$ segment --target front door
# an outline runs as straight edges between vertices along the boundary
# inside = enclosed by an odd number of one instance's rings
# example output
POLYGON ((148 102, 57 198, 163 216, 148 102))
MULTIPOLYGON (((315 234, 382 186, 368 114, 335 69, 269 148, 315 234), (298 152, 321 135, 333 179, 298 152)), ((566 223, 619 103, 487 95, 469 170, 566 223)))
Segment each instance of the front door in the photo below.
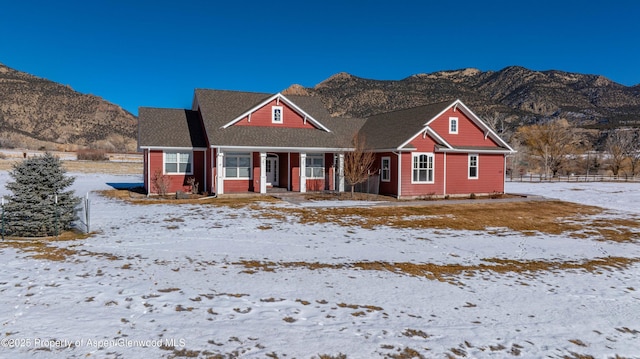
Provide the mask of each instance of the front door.
POLYGON ((266 182, 267 186, 278 186, 278 158, 274 156, 270 155, 266 158, 266 182))

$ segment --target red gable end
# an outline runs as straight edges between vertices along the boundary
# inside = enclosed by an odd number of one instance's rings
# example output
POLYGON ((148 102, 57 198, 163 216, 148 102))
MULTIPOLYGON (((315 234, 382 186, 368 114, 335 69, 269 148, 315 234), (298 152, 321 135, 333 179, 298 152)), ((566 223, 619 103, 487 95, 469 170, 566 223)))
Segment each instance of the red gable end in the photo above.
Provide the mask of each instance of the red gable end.
POLYGON ((257 109, 249 115, 243 118, 234 124, 234 126, 249 126, 272 127, 301 128, 317 129, 310 121, 306 121, 304 116, 301 115, 283 101, 279 101, 276 99, 257 109), (278 115, 277 111, 280 111, 278 115))
POLYGON ((485 132, 481 128, 459 109, 454 112, 454 107, 449 107, 445 112, 429 123, 429 127, 433 130, 448 143, 454 147, 463 146, 501 147, 489 137, 485 137, 485 132), (451 133, 450 129, 451 123, 451 119, 457 119, 456 130, 457 133, 451 133))

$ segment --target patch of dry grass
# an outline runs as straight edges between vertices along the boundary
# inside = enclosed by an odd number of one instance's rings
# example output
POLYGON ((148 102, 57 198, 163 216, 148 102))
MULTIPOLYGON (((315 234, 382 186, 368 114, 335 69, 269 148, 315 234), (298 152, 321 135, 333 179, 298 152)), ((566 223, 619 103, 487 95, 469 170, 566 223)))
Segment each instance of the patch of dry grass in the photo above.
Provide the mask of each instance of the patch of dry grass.
POLYGON ((369 230, 379 226, 388 226, 396 228, 412 228, 416 229, 429 228, 452 230, 468 230, 483 231, 501 228, 526 234, 544 233, 557 235, 565 232, 577 237, 585 237, 592 235, 600 239, 620 242, 637 240, 640 236, 640 222, 636 219, 605 218, 593 219, 592 216, 604 213, 602 208, 561 201, 552 200, 548 201, 527 201, 507 202, 432 204, 421 206, 395 206, 316 208, 277 208, 262 212, 257 217, 281 220, 288 218, 296 218, 300 223, 307 224, 333 223, 345 226, 358 226, 369 230))
MULTIPOLYGON (((578 238, 591 238, 621 242, 638 240, 640 236, 640 221, 636 218, 593 218, 604 213, 602 208, 555 200, 543 201, 490 202, 466 203, 431 203, 421 206, 411 205, 359 207, 317 208, 291 207, 271 207, 266 211, 263 205, 280 202, 273 197, 260 195, 234 197, 177 199, 169 197, 149 197, 127 190, 106 190, 99 193, 104 196, 142 205, 165 204, 194 204, 220 206, 232 208, 248 208, 255 211, 254 217, 282 221, 294 220, 304 224, 319 224, 330 223, 346 226, 357 226, 368 229, 383 226, 398 228, 492 231, 499 233, 496 229, 504 229, 531 235, 538 233, 558 235, 563 233, 578 238)), ((269 224, 258 229, 272 229, 269 224)))
POLYGON ((86 234, 73 231, 66 231, 55 237, 40 237, 36 238, 20 237, 5 237, 5 240, 0 242, 0 248, 11 247, 24 252, 30 253, 30 257, 37 259, 44 259, 54 261, 65 261, 69 256, 77 254, 77 250, 69 248, 61 248, 55 245, 55 242, 62 242, 79 240, 87 238, 93 234, 86 234))
MULTIPOLYGON (((384 225, 401 228, 434 228, 458 230, 483 230, 489 227, 504 227, 523 232, 545 229, 544 232, 558 234, 564 232, 570 224, 565 224, 560 219, 569 217, 573 218, 600 213, 600 208, 559 201, 529 201, 525 202, 475 203, 437 204, 421 206, 394 206, 384 207, 340 208, 301 210, 301 223, 323 223, 330 222, 346 224, 356 224, 366 228, 384 225)), ((575 229, 577 225, 569 227, 575 229)))
POLYGON ((130 203, 139 205, 180 204, 186 204, 209 205, 233 208, 238 208, 249 207, 253 209, 260 209, 263 204, 268 203, 275 203, 280 201, 270 196, 256 195, 232 197, 222 197, 218 198, 199 196, 195 195, 187 199, 176 199, 175 196, 147 196, 131 190, 125 189, 113 189, 109 190, 96 191, 97 193, 105 197, 120 200, 126 201, 130 203))
MULTIPOLYGON (((532 276, 538 273, 543 273, 575 270, 599 274, 603 272, 626 268, 636 263, 640 262, 640 258, 609 257, 579 261, 545 261, 539 260, 523 261, 493 258, 483 259, 483 263, 472 265, 398 262, 359 262, 340 264, 331 264, 300 262, 276 262, 242 261, 233 263, 247 268, 254 272, 258 270, 273 272, 281 268, 301 268, 309 270, 326 269, 355 269, 371 271, 386 271, 399 274, 426 278, 460 285, 457 279, 463 277, 469 277, 478 274, 500 274, 511 273, 532 276)), ((337 306, 354 309, 365 308, 369 311, 383 309, 378 307, 353 305, 341 303, 337 306)))

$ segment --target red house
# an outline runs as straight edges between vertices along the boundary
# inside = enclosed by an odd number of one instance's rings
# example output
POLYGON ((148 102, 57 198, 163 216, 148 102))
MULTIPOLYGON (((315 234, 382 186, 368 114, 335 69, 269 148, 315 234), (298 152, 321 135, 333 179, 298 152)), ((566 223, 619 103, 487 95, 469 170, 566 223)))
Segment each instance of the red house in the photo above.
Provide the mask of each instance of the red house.
POLYGON ((344 154, 353 150, 352 139, 355 134, 363 134, 369 148, 376 153, 375 171, 380 175, 380 193, 401 197, 437 196, 500 193, 504 192, 505 155, 514 151, 460 101, 430 105, 373 116, 367 119, 331 117, 319 97, 196 89, 191 110, 177 109, 140 108, 138 144, 144 155, 144 186, 149 194, 158 192, 156 177, 169 178, 168 192, 190 191, 189 180, 197 182, 201 191, 218 194, 255 192, 266 193, 272 187, 295 192, 318 191, 344 191, 344 154))

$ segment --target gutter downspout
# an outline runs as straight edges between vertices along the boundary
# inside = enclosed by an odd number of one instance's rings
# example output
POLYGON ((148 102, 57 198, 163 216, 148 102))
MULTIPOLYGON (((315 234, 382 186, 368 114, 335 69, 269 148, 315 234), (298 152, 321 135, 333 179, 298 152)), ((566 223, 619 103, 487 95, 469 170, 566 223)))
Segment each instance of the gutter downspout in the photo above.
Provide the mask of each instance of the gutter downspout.
POLYGON ((213 147, 210 147, 209 152, 210 150, 211 160, 210 158, 211 164, 212 179, 211 188, 211 196, 215 198, 217 198, 217 171, 213 169, 216 169, 215 164, 215 160, 214 151, 213 147))

